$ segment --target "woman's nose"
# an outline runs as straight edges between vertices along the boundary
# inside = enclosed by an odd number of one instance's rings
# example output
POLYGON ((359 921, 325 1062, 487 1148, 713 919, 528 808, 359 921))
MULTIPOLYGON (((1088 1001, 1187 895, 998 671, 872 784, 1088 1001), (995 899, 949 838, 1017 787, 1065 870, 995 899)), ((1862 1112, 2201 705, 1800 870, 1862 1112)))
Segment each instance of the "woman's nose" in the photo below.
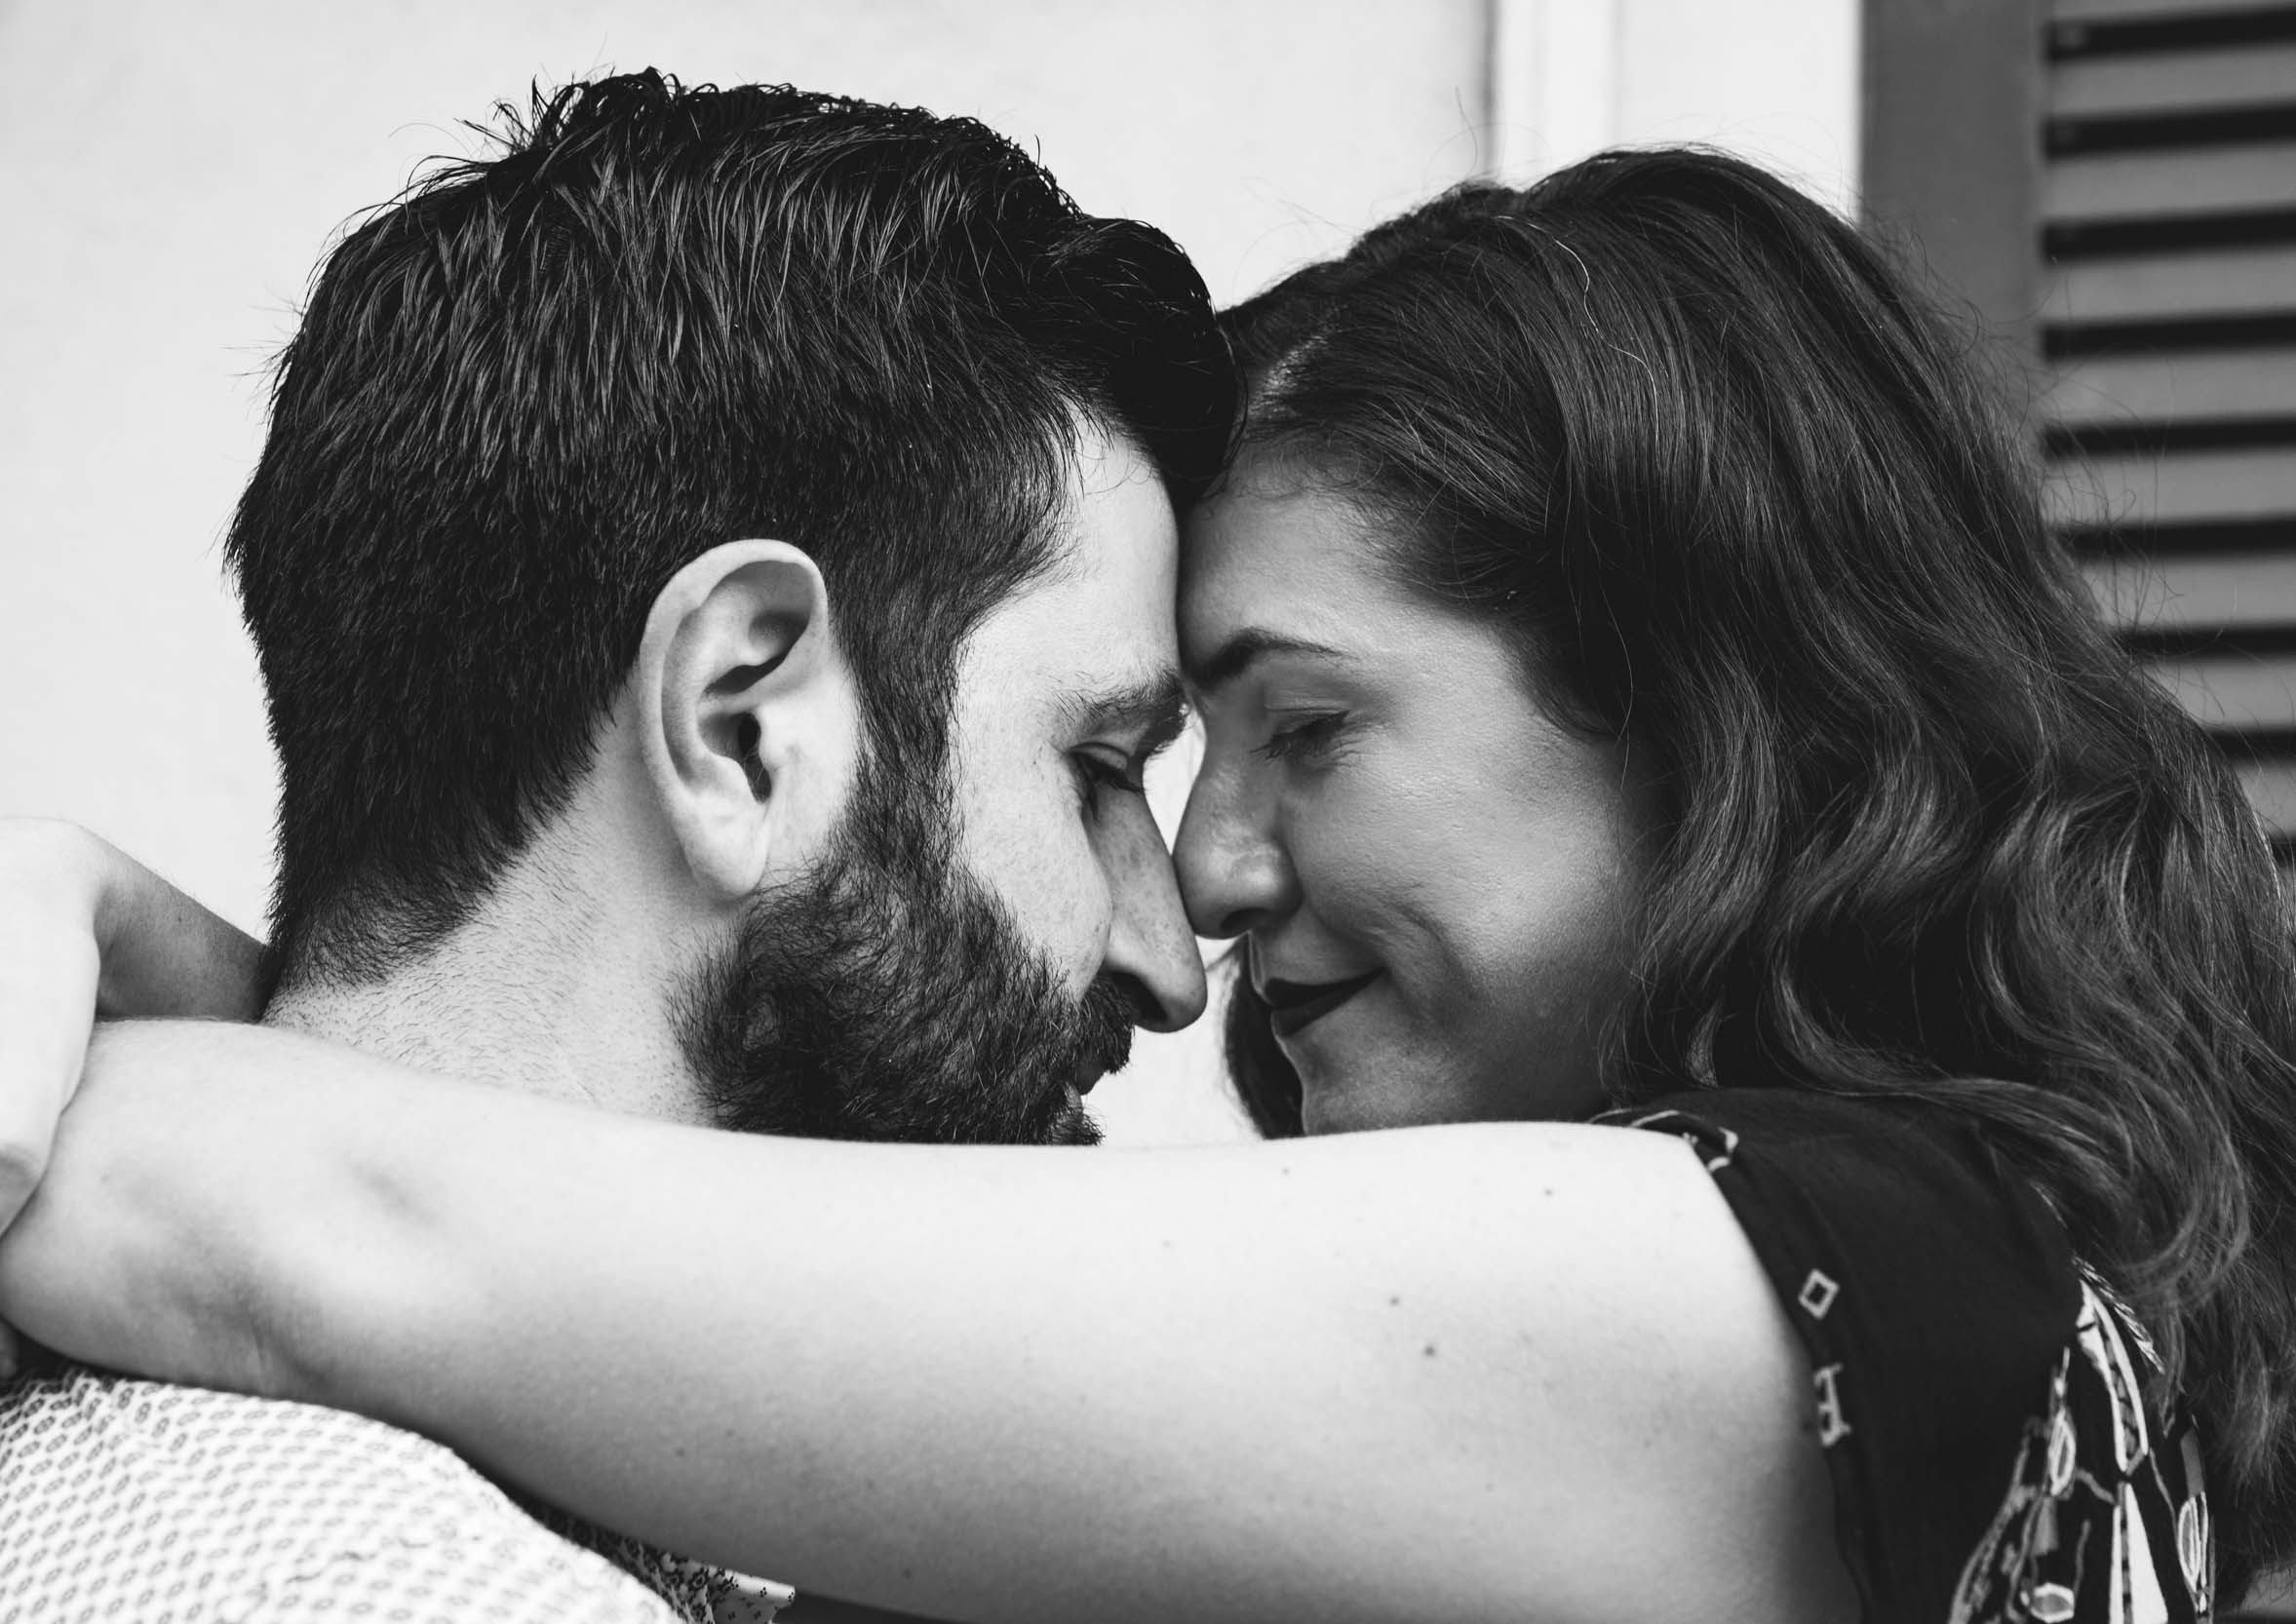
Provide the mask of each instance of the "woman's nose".
POLYGON ((1287 916, 1298 904, 1298 882, 1288 856, 1272 826, 1271 809, 1257 804, 1248 785, 1208 765, 1191 790, 1174 847, 1174 863, 1188 919, 1197 936, 1229 939, 1287 916))

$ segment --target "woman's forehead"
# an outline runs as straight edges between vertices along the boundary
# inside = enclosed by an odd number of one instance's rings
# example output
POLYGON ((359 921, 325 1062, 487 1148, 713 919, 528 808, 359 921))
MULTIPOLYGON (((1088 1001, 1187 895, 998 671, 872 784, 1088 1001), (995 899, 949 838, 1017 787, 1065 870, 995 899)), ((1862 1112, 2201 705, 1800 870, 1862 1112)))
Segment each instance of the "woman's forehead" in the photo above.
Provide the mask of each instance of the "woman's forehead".
POLYGON ((1293 482, 1282 483, 1230 483, 1193 509, 1183 525, 1181 556, 1181 602, 1184 619, 1192 611, 1208 618, 1248 608, 1258 613, 1276 606, 1343 600, 1391 590, 1384 579, 1379 529, 1354 502, 1324 487, 1293 482))

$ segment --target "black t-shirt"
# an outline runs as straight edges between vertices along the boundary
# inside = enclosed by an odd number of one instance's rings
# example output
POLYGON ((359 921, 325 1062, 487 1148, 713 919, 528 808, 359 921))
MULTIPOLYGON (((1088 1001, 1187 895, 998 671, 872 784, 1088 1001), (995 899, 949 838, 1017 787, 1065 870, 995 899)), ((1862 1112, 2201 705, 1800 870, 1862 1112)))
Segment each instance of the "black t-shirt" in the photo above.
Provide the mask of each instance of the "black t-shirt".
POLYGON ((1870 1624, 2181 1624, 2207 1617, 2214 1562, 2198 1446, 2189 1422, 2147 1399, 2158 1384, 2152 1347, 2133 1315, 2075 1258, 2062 1225, 2035 1189, 1998 1162, 1971 1126, 1946 1110, 1794 1092, 1733 1089, 1678 1094, 1600 1120, 1683 1137, 1702 1158, 1759 1257, 1811 1361, 1816 1426, 1834 1487, 1839 1543, 1870 1624))

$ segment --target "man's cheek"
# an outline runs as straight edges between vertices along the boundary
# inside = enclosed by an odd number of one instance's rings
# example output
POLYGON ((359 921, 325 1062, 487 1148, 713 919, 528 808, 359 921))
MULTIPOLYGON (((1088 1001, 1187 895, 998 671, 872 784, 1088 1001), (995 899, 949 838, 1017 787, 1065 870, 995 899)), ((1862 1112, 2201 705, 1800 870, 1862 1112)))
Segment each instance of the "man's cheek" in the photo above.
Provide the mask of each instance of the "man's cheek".
POLYGON ((1072 822, 1065 829, 1048 830, 1017 882, 1012 910, 1022 938, 1057 973, 1067 993, 1079 997, 1101 970, 1106 953, 1111 914, 1109 880, 1092 843, 1072 822))

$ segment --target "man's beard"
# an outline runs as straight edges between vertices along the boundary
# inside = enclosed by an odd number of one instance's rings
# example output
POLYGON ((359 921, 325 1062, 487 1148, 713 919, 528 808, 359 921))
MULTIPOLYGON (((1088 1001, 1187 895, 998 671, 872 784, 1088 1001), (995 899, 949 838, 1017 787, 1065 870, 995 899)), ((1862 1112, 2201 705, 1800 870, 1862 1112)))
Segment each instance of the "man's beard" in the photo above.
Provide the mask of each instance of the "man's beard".
POLYGON ((681 1002, 679 1033, 716 1123, 725 1129, 804 1137, 951 1142, 1096 1143, 1100 1129, 1068 1092, 1129 1059, 1133 1010, 1120 986, 1102 975, 1079 1000, 1066 992, 1053 969, 1023 941, 1007 909, 953 858, 946 796, 894 792, 868 752, 847 816, 823 860, 802 877, 753 903, 734 939, 690 976, 681 1002))

